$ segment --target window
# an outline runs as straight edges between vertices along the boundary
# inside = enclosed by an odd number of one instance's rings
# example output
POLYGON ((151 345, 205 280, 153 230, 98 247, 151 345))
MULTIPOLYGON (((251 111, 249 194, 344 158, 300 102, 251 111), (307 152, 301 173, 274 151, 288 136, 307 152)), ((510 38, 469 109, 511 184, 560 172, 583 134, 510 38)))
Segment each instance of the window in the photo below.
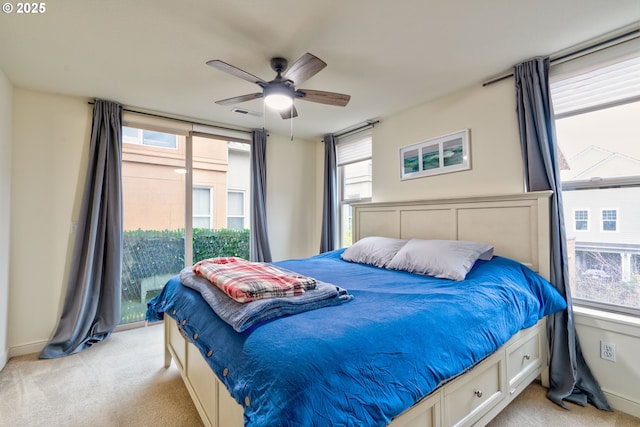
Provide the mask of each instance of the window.
POLYGON ((602 209, 602 231, 617 231, 617 210, 613 209, 602 209))
POLYGON ((130 127, 123 127, 123 142, 126 143, 144 145, 164 148, 177 149, 177 140, 178 136, 174 134, 130 127))
POLYGON ((636 39, 568 62, 551 67, 551 90, 555 114, 565 216, 567 227, 567 242, 570 278, 574 304, 640 315, 640 189, 640 129, 636 123, 640 113, 640 40, 636 39), (593 226, 589 226, 589 211, 595 213, 593 226), (621 228, 620 218, 625 218, 624 229, 621 228))
POLYGON ((192 228, 197 228, 212 229, 212 217, 211 213, 212 203, 212 188, 200 188, 194 187, 192 192, 193 194, 192 202, 193 206, 192 217, 193 215, 192 224, 192 228))
POLYGON ((574 210, 574 231, 588 231, 589 227, 588 228, 589 220, 589 210, 574 210))
POLYGON ((340 204, 340 212, 339 225, 341 246, 344 247, 352 245, 352 214, 351 203, 371 201, 372 195, 372 142, 371 133, 360 133, 344 139, 338 139, 336 148, 339 184, 338 188, 340 204))
POLYGON ((240 230, 244 229, 244 217, 245 195, 244 191, 228 191, 227 196, 227 228, 231 229, 240 230))

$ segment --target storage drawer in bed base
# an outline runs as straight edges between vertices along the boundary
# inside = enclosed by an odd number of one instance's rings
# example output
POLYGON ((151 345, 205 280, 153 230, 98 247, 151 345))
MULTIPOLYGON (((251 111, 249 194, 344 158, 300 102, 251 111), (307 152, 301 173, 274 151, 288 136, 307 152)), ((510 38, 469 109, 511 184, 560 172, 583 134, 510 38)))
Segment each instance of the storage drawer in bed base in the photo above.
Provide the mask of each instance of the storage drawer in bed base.
POLYGON ((182 332, 175 320, 165 315, 165 367, 168 367, 173 358, 180 372, 186 387, 205 426, 210 427, 240 427, 244 425, 243 408, 233 399, 203 358, 199 351, 182 332))

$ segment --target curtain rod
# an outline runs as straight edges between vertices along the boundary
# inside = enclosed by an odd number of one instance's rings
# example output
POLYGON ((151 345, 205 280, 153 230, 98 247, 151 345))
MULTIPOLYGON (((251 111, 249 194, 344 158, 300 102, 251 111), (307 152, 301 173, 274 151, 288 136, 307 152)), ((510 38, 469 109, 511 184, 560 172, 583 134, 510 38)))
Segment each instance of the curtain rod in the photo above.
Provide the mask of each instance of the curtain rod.
MULTIPOLYGON (((621 43, 635 38, 640 37, 640 29, 636 28, 636 29, 614 36, 608 38, 603 40, 566 53, 556 57, 550 58, 550 64, 552 64, 566 61, 575 57, 583 56, 605 46, 605 45, 621 43)), ((484 87, 490 85, 514 76, 513 72, 507 72, 481 84, 484 87)))
POLYGON ((380 122, 380 120, 367 120, 366 123, 358 127, 349 130, 343 131, 335 134, 333 135, 337 138, 346 136, 350 134, 358 132, 369 128, 373 128, 374 126, 380 122))
MULTIPOLYGON (((152 117, 170 120, 185 123, 213 127, 225 130, 240 132, 249 133, 250 135, 251 131, 234 128, 227 127, 208 123, 197 122, 192 120, 183 119, 161 115, 161 114, 145 112, 136 110, 129 108, 123 106, 123 111, 138 114, 144 115, 152 117)), ((95 101, 89 101, 88 104, 93 105, 95 104, 95 101)))

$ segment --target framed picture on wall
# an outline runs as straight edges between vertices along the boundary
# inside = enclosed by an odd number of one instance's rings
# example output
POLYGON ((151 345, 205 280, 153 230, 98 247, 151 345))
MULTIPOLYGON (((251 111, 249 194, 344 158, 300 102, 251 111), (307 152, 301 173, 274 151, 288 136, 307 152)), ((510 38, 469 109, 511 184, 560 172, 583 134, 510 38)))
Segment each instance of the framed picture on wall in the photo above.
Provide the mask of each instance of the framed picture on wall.
POLYGON ((400 168, 402 180, 453 172, 471 169, 469 145, 469 129, 465 129, 457 132, 424 141, 400 148, 400 168))

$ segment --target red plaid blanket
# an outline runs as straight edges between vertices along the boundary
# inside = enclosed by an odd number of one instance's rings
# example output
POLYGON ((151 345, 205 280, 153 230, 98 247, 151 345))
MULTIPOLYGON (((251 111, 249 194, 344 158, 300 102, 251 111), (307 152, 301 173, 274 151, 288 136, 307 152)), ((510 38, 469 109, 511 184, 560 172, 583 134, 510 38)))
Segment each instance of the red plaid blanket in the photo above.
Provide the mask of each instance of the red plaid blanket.
POLYGON ((251 262, 237 257, 219 257, 202 260, 193 266, 194 273, 207 279, 237 302, 244 303, 265 298, 295 296, 302 295, 305 291, 317 287, 315 279, 284 270, 272 265, 264 263, 251 262))

